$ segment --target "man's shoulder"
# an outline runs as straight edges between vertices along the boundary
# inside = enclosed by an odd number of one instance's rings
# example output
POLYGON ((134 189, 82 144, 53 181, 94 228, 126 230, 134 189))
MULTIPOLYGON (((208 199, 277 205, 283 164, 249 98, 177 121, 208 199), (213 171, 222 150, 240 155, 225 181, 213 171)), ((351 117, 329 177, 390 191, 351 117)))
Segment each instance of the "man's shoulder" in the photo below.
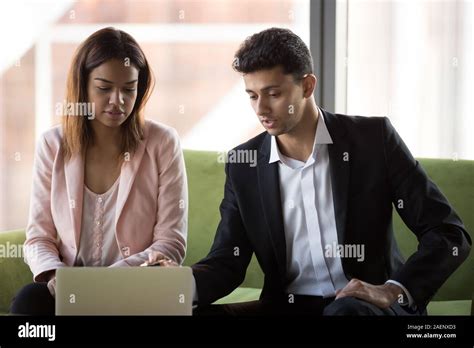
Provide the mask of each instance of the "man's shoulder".
POLYGON ((337 123, 339 123, 348 129, 352 128, 361 129, 368 127, 380 126, 383 122, 384 123, 387 118, 386 116, 371 116, 351 115, 341 114, 335 113, 337 114, 329 114, 329 117, 333 117, 337 123))
POLYGON ((250 139, 244 143, 243 143, 232 149, 233 150, 259 150, 261 146, 267 135, 271 136, 265 131, 250 139))
POLYGON ((387 117, 383 116, 364 116, 356 115, 332 114, 325 111, 325 121, 329 132, 334 141, 339 136, 352 140, 357 143, 367 143, 380 142, 384 136, 383 132, 389 122, 387 117))

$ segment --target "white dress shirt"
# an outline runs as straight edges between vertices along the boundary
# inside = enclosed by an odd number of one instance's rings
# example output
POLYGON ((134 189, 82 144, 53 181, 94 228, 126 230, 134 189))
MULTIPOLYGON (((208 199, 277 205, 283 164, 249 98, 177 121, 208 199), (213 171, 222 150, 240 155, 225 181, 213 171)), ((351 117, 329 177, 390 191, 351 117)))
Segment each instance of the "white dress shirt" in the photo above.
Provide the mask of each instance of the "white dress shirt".
POLYGON ((279 162, 279 175, 281 199, 287 256, 288 283, 287 292, 293 294, 329 297, 334 296, 337 289, 341 289, 349 282, 344 274, 340 257, 325 257, 325 247, 338 242, 332 193, 328 149, 327 144, 332 144, 332 140, 321 115, 318 122, 312 152, 305 163, 288 157, 280 153, 276 139, 273 135, 271 141, 270 163, 279 162))
POLYGON ((115 228, 115 222, 116 206, 119 182, 119 177, 108 191, 102 194, 97 194, 93 192, 84 184, 84 190, 83 209, 80 242, 78 252, 74 266, 109 266, 123 259, 122 258, 116 239, 115 228))

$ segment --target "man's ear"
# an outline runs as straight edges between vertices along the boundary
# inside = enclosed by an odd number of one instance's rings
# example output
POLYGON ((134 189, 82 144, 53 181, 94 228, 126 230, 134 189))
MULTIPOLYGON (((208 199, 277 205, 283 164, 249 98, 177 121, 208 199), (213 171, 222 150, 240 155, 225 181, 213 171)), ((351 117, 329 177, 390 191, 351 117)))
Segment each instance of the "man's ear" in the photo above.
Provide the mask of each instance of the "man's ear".
POLYGON ((317 79, 315 75, 313 74, 308 74, 303 77, 302 83, 303 81, 303 94, 304 98, 308 98, 312 96, 315 89, 316 89, 317 83, 317 79))

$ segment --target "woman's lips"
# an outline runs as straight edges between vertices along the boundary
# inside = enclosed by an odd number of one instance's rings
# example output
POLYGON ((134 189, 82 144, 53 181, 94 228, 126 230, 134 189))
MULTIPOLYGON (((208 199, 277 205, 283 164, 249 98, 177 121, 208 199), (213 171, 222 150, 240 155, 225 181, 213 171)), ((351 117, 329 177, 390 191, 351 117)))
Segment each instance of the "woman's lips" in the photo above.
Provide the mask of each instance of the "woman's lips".
POLYGON ((105 112, 110 118, 117 119, 123 116, 124 114, 123 112, 117 111, 107 111, 105 112))

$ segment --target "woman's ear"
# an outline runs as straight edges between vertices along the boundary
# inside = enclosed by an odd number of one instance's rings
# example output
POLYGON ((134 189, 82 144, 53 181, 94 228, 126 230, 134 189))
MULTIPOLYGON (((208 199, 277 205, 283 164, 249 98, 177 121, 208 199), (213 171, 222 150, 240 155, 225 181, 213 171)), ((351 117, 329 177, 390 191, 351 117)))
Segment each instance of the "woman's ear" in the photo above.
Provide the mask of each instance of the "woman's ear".
POLYGON ((317 85, 317 79, 315 75, 313 74, 306 74, 303 78, 303 93, 304 98, 308 98, 312 96, 317 85))

